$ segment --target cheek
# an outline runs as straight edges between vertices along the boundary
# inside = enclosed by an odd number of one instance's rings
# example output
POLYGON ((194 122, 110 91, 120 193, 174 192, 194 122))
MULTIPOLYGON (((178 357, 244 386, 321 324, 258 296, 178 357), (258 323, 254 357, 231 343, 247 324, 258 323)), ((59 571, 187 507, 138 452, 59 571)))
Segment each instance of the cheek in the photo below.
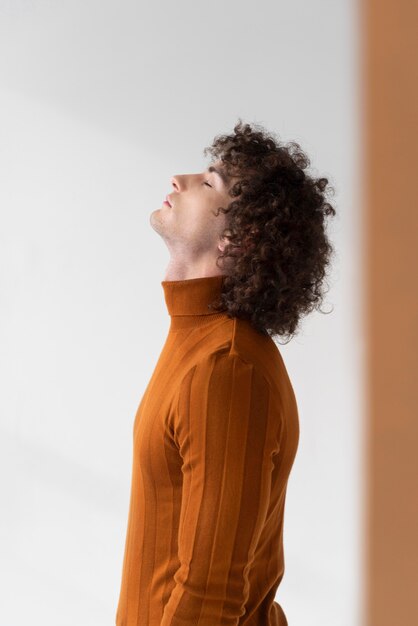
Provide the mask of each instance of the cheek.
POLYGON ((214 209, 208 202, 204 203, 200 201, 187 209, 182 216, 185 221, 192 226, 199 229, 205 228, 208 229, 213 230, 214 226, 217 221, 217 219, 214 213, 214 209))
POLYGON ((198 197, 188 198, 188 202, 181 207, 176 215, 176 223, 183 232, 187 231, 192 239, 198 237, 207 241, 217 241, 219 235, 224 229, 226 222, 226 216, 220 211, 217 216, 217 210, 219 206, 226 206, 218 201, 199 195, 198 197))

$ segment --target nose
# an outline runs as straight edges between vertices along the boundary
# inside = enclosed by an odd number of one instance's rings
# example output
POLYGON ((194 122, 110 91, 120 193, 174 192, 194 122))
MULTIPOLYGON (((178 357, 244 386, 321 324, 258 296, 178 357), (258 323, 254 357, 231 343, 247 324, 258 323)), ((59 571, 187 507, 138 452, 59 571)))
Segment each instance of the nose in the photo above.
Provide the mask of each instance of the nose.
POLYGON ((173 176, 171 179, 171 182, 173 186, 176 191, 179 191, 180 187, 180 186, 179 182, 178 177, 173 176))

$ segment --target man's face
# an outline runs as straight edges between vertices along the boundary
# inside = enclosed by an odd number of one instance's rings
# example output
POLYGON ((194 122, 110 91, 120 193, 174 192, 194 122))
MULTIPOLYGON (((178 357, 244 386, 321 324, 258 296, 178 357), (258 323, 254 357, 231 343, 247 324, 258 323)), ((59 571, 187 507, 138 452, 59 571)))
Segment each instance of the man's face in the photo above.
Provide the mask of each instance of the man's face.
POLYGON ((227 183, 218 172, 223 172, 220 162, 214 162, 207 169, 200 173, 176 175, 171 180, 173 191, 167 195, 171 206, 165 203, 150 215, 150 222, 152 226, 163 238, 172 252, 189 255, 192 260, 196 260, 200 257, 212 254, 218 256, 222 248, 218 248, 218 244, 222 246, 220 236, 226 226, 226 217, 221 211, 217 217, 214 213, 219 206, 226 207, 232 200, 228 193, 228 189, 233 184, 234 178, 227 183))

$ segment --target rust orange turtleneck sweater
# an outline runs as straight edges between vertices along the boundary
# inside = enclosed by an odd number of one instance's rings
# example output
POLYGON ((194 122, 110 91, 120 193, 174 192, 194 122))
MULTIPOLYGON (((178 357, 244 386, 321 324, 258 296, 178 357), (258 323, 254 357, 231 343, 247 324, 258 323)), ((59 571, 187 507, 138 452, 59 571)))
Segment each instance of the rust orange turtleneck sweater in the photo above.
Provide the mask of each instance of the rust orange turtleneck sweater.
POLYGON ((275 596, 284 573, 283 528, 287 482, 298 446, 299 426, 296 399, 281 354, 272 338, 258 333, 247 321, 229 317, 225 312, 214 312, 207 307, 221 291, 223 275, 161 283, 171 323, 164 346, 136 413, 133 428, 133 460, 130 504, 120 594, 116 616, 116 626, 287 626, 285 614, 275 596))

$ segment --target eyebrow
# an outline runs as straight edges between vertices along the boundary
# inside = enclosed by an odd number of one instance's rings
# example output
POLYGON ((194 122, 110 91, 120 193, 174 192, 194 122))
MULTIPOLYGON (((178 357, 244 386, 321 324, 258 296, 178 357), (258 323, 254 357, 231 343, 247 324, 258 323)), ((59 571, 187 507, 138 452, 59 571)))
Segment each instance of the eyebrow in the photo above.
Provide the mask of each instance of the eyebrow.
POLYGON ((207 171, 210 172, 216 173, 221 179, 226 188, 227 187, 230 181, 229 177, 225 174, 223 170, 220 170, 215 167, 211 165, 211 166, 208 167, 207 171))

